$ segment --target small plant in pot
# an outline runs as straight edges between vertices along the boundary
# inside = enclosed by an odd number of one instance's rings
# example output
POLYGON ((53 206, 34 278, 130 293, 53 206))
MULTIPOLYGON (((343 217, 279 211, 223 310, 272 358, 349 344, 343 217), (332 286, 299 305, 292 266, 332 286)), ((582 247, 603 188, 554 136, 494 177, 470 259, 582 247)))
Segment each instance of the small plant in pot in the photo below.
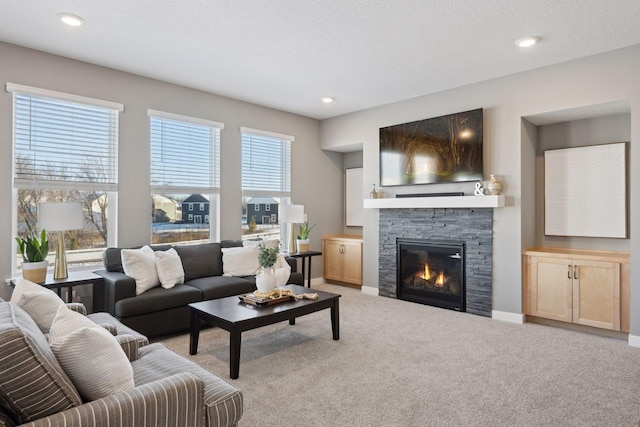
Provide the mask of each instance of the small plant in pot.
POLYGON ((49 244, 47 237, 46 230, 43 229, 40 234, 40 239, 32 231, 27 238, 17 237, 14 239, 18 242, 19 249, 23 259, 22 268, 24 278, 35 283, 43 283, 46 279, 46 275, 48 264, 47 257, 49 250, 49 244))
POLYGON ((313 226, 309 226, 308 222, 303 223, 305 224, 300 225, 297 238, 297 244, 298 252, 309 252, 309 247, 310 241, 308 237, 310 231, 315 227, 315 223, 313 226))
POLYGON ((258 257, 258 262, 261 268, 256 276, 256 286, 259 292, 265 294, 272 292, 276 287, 277 282, 274 269, 273 267, 277 260, 279 252, 279 248, 277 245, 274 247, 268 247, 261 243, 258 247, 259 252, 258 257))

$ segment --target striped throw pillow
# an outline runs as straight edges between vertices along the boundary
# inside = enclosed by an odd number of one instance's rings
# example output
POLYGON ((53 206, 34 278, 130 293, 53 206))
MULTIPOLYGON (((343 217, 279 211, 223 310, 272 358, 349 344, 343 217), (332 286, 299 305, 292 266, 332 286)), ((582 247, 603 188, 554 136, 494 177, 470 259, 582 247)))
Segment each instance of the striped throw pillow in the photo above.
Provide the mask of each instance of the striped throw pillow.
POLYGON ((62 367, 85 400, 91 401, 112 395, 118 392, 134 388, 133 370, 127 357, 117 340, 109 331, 63 305, 59 309, 51 327, 49 337, 51 348, 62 367))
POLYGON ((0 302, 0 380, 3 384, 0 388, 0 406, 19 423, 25 423, 81 405, 82 401, 76 389, 59 364, 40 329, 26 312, 13 303, 0 302))

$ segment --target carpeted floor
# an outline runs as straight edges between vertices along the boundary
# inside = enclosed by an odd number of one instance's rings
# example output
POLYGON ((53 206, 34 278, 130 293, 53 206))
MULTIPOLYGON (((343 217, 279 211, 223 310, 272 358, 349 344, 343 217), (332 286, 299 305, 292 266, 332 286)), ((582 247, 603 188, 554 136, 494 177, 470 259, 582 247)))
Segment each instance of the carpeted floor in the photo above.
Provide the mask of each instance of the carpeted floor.
POLYGON ((201 334, 198 355, 188 356, 188 334, 163 339, 164 343, 243 390, 245 405, 241 426, 590 426, 633 426, 640 420, 640 349, 631 347, 624 341, 534 324, 516 325, 486 318, 382 297, 370 296, 349 288, 325 284, 316 288, 343 295, 340 301, 341 339, 332 341, 329 309, 299 318, 293 327, 285 322, 246 332, 242 340, 240 378, 229 380, 229 333, 217 328, 206 329, 201 334))

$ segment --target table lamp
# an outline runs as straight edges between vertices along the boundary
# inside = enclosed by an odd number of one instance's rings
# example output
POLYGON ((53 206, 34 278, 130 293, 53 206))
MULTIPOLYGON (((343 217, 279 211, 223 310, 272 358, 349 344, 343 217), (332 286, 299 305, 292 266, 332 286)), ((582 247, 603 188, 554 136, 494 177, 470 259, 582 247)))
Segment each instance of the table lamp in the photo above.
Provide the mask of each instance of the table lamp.
POLYGON ((64 231, 84 229, 84 215, 82 203, 76 202, 66 202, 62 203, 50 202, 46 202, 38 204, 38 224, 40 230, 46 230, 47 232, 58 231, 57 237, 56 252, 54 267, 54 279, 59 280, 66 279, 68 275, 64 241, 64 231))
POLYGON ((280 206, 279 211, 280 221, 286 224, 289 224, 289 229, 288 244, 286 249, 288 253, 292 253, 296 252, 294 232, 294 224, 304 223, 304 206, 302 205, 285 204, 280 206))

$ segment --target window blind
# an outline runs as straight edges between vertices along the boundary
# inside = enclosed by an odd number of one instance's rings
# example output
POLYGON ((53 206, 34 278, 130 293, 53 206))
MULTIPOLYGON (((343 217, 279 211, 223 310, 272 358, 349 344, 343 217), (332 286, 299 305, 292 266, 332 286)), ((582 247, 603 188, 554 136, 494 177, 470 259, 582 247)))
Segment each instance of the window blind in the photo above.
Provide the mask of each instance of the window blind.
POLYGON ((151 159, 151 184, 153 192, 219 193, 220 181, 220 127, 152 115, 150 121, 151 159))
POLYGON ((19 188, 32 188, 98 190, 117 191, 117 167, 118 115, 119 109, 76 102, 15 91, 13 95, 14 107, 14 187, 19 188))
POLYGON ((291 189, 291 140, 265 134, 242 132, 242 189, 244 195, 266 195, 286 197, 290 195, 291 189))

